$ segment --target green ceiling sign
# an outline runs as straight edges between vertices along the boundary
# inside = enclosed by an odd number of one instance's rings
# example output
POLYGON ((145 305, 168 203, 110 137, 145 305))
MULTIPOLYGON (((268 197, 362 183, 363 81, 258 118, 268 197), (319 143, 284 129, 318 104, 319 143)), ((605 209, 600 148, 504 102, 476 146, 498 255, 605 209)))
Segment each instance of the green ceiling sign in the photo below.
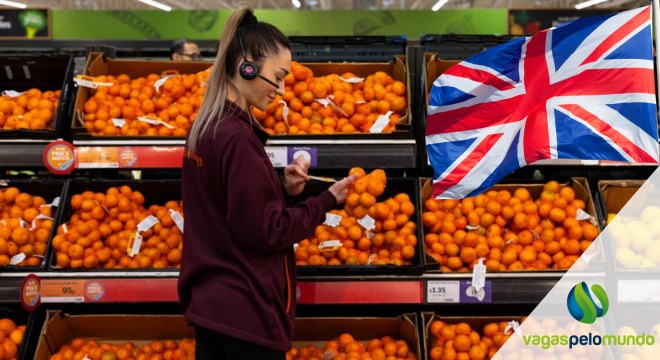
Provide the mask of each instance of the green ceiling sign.
MULTIPOLYGON (((447 33, 468 34, 507 34, 507 9, 469 9, 467 10, 450 10, 434 12, 426 10, 366 11, 368 10, 340 11, 255 10, 256 15, 259 19, 276 25, 287 35, 405 35, 410 38, 418 38, 422 34, 443 34, 447 33)), ((53 10, 53 39, 173 39, 184 37, 195 39, 218 39, 226 21, 230 14, 230 10, 160 11, 100 11, 78 10, 53 10)))

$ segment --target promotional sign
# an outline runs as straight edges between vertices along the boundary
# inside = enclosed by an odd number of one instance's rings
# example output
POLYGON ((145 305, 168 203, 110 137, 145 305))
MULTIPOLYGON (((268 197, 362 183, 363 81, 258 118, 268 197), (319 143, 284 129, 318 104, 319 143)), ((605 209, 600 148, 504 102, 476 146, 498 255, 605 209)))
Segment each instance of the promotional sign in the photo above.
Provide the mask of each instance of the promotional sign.
POLYGON ((30 39, 51 39, 50 12, 45 9, 0 9, 0 38, 5 39, 21 40, 30 39))

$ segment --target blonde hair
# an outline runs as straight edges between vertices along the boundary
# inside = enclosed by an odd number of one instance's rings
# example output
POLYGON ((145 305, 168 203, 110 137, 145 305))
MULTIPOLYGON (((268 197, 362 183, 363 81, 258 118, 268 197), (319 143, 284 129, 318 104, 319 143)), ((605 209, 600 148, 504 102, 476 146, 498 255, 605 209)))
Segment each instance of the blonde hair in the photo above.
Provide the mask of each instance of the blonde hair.
POLYGON ((229 88, 234 86, 230 80, 237 74, 237 65, 248 53, 251 61, 258 64, 267 56, 275 54, 282 49, 290 49, 289 41, 284 34, 273 25, 258 21, 254 15, 251 6, 242 3, 232 14, 228 20, 220 40, 220 45, 213 69, 209 77, 205 97, 196 117, 190 129, 187 141, 187 150, 196 151, 199 139, 210 129, 215 129, 221 121, 229 88), (242 40, 243 47, 238 39, 239 35, 242 40))

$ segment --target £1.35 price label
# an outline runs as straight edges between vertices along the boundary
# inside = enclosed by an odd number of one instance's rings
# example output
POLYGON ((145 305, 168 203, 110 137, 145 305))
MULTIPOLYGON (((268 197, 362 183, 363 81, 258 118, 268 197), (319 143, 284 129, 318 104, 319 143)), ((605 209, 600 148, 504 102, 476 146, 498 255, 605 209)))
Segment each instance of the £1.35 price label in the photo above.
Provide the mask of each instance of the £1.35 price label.
POLYGON ((442 281, 431 280, 427 281, 426 298, 428 303, 460 303, 460 285, 459 281, 442 281))

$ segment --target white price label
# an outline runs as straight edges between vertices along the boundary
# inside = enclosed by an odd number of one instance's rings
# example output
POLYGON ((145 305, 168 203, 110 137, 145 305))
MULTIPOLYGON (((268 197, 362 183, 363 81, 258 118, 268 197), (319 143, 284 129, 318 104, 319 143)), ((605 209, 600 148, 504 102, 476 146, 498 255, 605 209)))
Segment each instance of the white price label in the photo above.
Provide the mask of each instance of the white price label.
POLYGON ((139 253, 143 237, 140 233, 135 233, 132 246, 128 250, 128 256, 133 257, 139 253))
POLYGON ((287 147, 278 147, 267 146, 265 149, 266 153, 270 160, 273 166, 277 168, 281 168, 285 167, 288 163, 287 157, 288 153, 287 147))
POLYGON ((152 215, 150 215, 143 219, 137 226, 137 230, 141 232, 147 231, 148 230, 159 222, 158 218, 152 215))
POLYGON ((319 242, 318 248, 325 251, 331 251, 343 246, 342 242, 339 240, 327 240, 329 241, 324 241, 320 243, 319 242))
POLYGON ((18 253, 10 259, 10 265, 17 265, 26 259, 26 255, 23 253, 18 253))
POLYGON ((31 223, 31 227, 28 229, 31 231, 35 229, 37 225, 36 224, 37 220, 54 220, 54 218, 47 216, 43 214, 39 214, 33 219, 31 223))
POLYGON ((82 77, 78 77, 73 79, 74 81, 78 86, 91 88, 94 89, 98 88, 100 86, 104 86, 109 87, 113 85, 113 83, 109 82, 96 82, 91 78, 82 77))
POLYGON ((331 102, 329 99, 325 98, 321 99, 315 99, 315 101, 319 103, 325 107, 329 106, 331 102))
POLYGON ((12 90, 7 90, 2 92, 2 96, 8 96, 6 97, 16 98, 26 93, 27 92, 19 92, 12 90))
POLYGON ((111 120, 114 126, 119 128, 123 127, 126 123, 127 122, 123 119, 117 118, 112 118, 111 120))
POLYGON ((365 78, 359 77, 355 77, 347 78, 339 77, 341 81, 353 84, 359 83, 363 81, 364 81, 365 78))
POLYGON ((289 109, 287 103, 283 100, 279 100, 281 101, 277 102, 283 105, 282 113, 283 119, 288 128, 289 127, 288 120, 288 115, 289 109))
POLYGON ((385 114, 386 115, 381 115, 377 118, 376 122, 372 125, 369 131, 371 133, 382 133, 382 132, 387 125, 389 125, 390 120, 389 116, 394 112, 390 111, 385 114))
POLYGON ((54 207, 58 207, 59 206, 60 198, 61 197, 56 197, 52 202, 52 204, 50 204, 54 207))
POLYGON ((486 275, 486 270, 487 268, 484 264, 485 259, 481 257, 478 261, 478 264, 475 265, 473 269, 472 280, 471 285, 477 290, 483 289, 485 287, 486 275))
POLYGON ((182 234, 184 231, 184 219, 182 215, 177 211, 172 209, 169 209, 169 213, 175 223, 175 224, 181 232, 182 234))
POLYGON ((505 334, 510 335, 512 333, 517 331, 518 335, 521 335, 520 331, 518 330, 520 326, 519 322, 513 320, 509 322, 508 321, 507 326, 504 331, 505 334), (511 333, 508 332, 511 331, 511 333))
POLYGON ((370 230, 375 229, 376 225, 375 220, 368 215, 365 216, 357 221, 359 225, 360 225, 366 230, 370 230))
POLYGON ((176 127, 169 124, 159 119, 150 118, 145 116, 141 116, 143 117, 138 117, 138 121, 149 124, 154 125, 161 125, 166 127, 170 129, 176 129, 176 127))
POLYGON ((427 303, 460 303, 460 285, 459 281, 443 281, 429 280, 427 283, 427 303))
POLYGON ((597 224, 595 218, 583 210, 582 209, 578 209, 576 215, 576 219, 580 221, 583 220, 588 220, 594 225, 596 225, 597 224))
POLYGON ((333 227, 337 227, 341 222, 343 218, 339 215, 334 214, 330 213, 326 213, 326 216, 324 224, 325 225, 333 227))
POLYGON ((167 75, 163 77, 162 77, 154 83, 154 86, 156 90, 156 92, 160 94, 160 87, 169 79, 173 77, 179 76, 178 74, 175 74, 171 75, 167 75))

